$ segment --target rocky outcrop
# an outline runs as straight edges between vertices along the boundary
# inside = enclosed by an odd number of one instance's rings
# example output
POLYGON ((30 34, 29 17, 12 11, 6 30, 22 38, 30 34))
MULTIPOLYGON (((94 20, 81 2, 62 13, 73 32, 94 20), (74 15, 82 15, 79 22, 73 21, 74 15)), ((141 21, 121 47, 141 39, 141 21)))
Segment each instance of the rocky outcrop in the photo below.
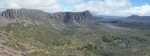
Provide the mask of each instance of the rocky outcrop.
POLYGON ((23 17, 37 18, 44 18, 48 17, 48 13, 38 10, 30 9, 8 9, 4 11, 1 13, 1 17, 2 16, 9 18, 23 17))
POLYGON ((55 19, 56 21, 60 21, 66 24, 74 24, 78 25, 84 23, 86 23, 92 19, 93 19, 93 17, 89 11, 86 11, 82 12, 60 12, 51 14, 51 18, 55 19))
POLYGON ((8 9, 4 11, 1 13, 1 16, 5 17, 9 19, 13 19, 20 18, 18 19, 24 18, 28 18, 32 20, 32 22, 41 23, 46 23, 50 24, 54 26, 57 26, 57 28, 66 26, 67 25, 73 25, 80 26, 82 24, 90 24, 94 19, 94 18, 90 12, 89 11, 77 12, 63 12, 49 13, 38 10, 30 9, 8 9))
POLYGON ((10 18, 14 18, 15 16, 15 14, 19 13, 17 11, 12 9, 8 9, 8 10, 2 12, 1 15, 2 16, 10 18))

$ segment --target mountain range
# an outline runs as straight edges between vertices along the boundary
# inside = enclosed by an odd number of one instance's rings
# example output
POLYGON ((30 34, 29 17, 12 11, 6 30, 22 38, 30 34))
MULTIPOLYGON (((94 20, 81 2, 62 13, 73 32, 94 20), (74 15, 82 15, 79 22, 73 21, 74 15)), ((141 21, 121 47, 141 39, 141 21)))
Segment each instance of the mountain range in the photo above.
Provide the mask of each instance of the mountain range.
POLYGON ((2 17, 3 17, 11 19, 16 18, 22 17, 26 17, 30 18, 35 21, 44 21, 46 24, 46 21, 50 21, 49 20, 54 22, 55 21, 59 21, 60 24, 74 24, 79 25, 83 23, 85 24, 86 23, 94 23, 100 20, 101 21, 107 22, 107 21, 111 22, 112 21, 122 21, 128 23, 137 23, 150 24, 149 20, 150 21, 149 17, 150 19, 150 16, 143 16, 133 15, 126 17, 109 16, 93 16, 89 11, 77 12, 63 12, 49 13, 38 10, 30 9, 8 9, 4 11, 0 14, 2 17))
POLYGON ((0 56, 148 56, 150 51, 149 46, 150 48, 150 26, 150 16, 141 16, 133 15, 126 17, 110 16, 106 16, 94 15, 89 12, 91 11, 75 12, 60 12, 50 13, 38 10, 32 9, 8 9, 6 10, 1 12, 0 15, 0 56))

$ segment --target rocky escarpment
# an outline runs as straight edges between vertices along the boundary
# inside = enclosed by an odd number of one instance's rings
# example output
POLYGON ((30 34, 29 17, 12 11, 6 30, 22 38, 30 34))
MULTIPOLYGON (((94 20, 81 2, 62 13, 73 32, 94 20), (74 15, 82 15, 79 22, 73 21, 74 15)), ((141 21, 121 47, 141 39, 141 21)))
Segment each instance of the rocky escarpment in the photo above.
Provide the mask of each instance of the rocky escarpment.
POLYGON ((82 12, 62 12, 52 13, 50 16, 51 22, 50 22, 54 27, 59 28, 63 28, 67 26, 75 26, 88 25, 93 24, 94 18, 89 11, 84 11, 82 12))
POLYGON ((38 10, 30 9, 8 9, 6 10, 1 13, 1 17, 2 16, 8 19, 19 19, 19 21, 27 20, 31 20, 32 23, 37 23, 35 24, 43 23, 47 23, 49 18, 49 13, 38 10))
POLYGON ((90 13, 89 11, 86 11, 82 12, 60 12, 51 14, 51 17, 57 19, 55 20, 60 20, 64 22, 65 23, 73 23, 78 24, 87 22, 89 20, 94 18, 91 17, 93 17, 90 13))
POLYGON ((9 18, 23 17, 27 17, 38 18, 44 18, 45 16, 45 19, 48 15, 48 13, 38 10, 30 9, 8 9, 4 11, 1 13, 1 17, 2 16, 9 18))
POLYGON ((90 24, 94 21, 94 17, 92 15, 89 11, 77 12, 63 12, 49 13, 38 10, 30 9, 8 9, 4 11, 1 13, 1 17, 2 16, 9 19, 14 19, 19 18, 19 19, 23 18, 27 18, 31 20, 33 20, 31 21, 38 24, 40 23, 44 23, 53 25, 53 26, 58 28, 60 27, 64 27, 69 25, 73 25, 80 26, 82 24, 86 24, 86 25, 90 24))

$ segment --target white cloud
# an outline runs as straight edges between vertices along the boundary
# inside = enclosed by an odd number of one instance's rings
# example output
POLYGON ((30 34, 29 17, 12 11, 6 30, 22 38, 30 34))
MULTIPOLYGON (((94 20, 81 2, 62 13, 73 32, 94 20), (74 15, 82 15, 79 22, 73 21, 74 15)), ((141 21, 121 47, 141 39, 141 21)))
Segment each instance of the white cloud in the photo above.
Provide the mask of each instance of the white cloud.
POLYGON ((95 13, 97 13, 101 15, 106 15, 121 16, 129 16, 134 14, 144 16, 150 16, 150 5, 148 4, 143 5, 139 6, 133 6, 129 0, 98 0, 92 1, 94 0, 89 0, 88 2, 75 5, 74 8, 75 10, 73 11, 80 11, 89 10, 95 13))
POLYGON ((58 0, 68 5, 74 5, 84 2, 84 0, 58 0))
POLYGON ((124 15, 125 12, 124 11, 129 9, 131 6, 130 2, 127 0, 100 0, 92 1, 93 0, 86 2, 88 3, 84 3, 76 5, 75 6, 75 11, 80 11, 89 10, 96 13, 107 15, 124 15), (123 10, 123 12, 119 12, 122 10, 123 10))
POLYGON ((46 11, 50 11, 54 12, 57 11, 61 11, 61 9, 59 5, 58 0, 4 0, 3 3, 5 3, 5 8, 23 8, 34 9, 38 9, 46 11))
POLYGON ((137 6, 131 6, 129 9, 123 10, 118 11, 122 13, 119 14, 124 14, 126 16, 133 15, 146 16, 150 16, 150 5, 146 4, 145 5, 137 6))
POLYGON ((150 16, 150 5, 147 4, 137 7, 134 8, 135 12, 135 14, 143 16, 143 15, 148 16, 150 16))
POLYGON ((141 6, 134 6, 130 4, 132 3, 128 0, 0 0, 0 8, 22 8, 35 9, 39 9, 45 11, 53 12, 64 11, 62 10, 66 7, 65 6, 67 7, 68 5, 70 9, 71 6, 71 10, 68 11, 80 11, 89 10, 94 13, 97 13, 103 15, 109 15, 122 16, 126 16, 134 14, 141 15, 149 15, 150 17, 150 5, 146 4, 141 6), (64 4, 66 5, 62 7, 61 5, 64 4))

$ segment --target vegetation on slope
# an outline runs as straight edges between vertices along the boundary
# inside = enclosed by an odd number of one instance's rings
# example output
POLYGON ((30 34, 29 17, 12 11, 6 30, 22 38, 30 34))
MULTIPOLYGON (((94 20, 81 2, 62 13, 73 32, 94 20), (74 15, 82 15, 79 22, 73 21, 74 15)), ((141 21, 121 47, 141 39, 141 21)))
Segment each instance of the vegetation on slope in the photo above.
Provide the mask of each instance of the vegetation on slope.
POLYGON ((150 41, 149 37, 150 37, 149 31, 136 30, 132 29, 132 31, 130 30, 122 31, 124 30, 111 29, 104 27, 106 26, 101 25, 97 25, 93 27, 84 26, 67 28, 62 31, 59 31, 49 25, 37 25, 29 24, 26 26, 25 27, 24 23, 12 23, 14 24, 10 24, 4 27, 0 27, 1 31, 0 29, 1 32, 6 32, 7 36, 7 38, 10 40, 5 43, 2 44, 13 48, 18 51, 22 52, 23 55, 30 56, 121 56, 119 55, 126 56, 144 56, 149 55, 150 49, 149 50, 150 41))

